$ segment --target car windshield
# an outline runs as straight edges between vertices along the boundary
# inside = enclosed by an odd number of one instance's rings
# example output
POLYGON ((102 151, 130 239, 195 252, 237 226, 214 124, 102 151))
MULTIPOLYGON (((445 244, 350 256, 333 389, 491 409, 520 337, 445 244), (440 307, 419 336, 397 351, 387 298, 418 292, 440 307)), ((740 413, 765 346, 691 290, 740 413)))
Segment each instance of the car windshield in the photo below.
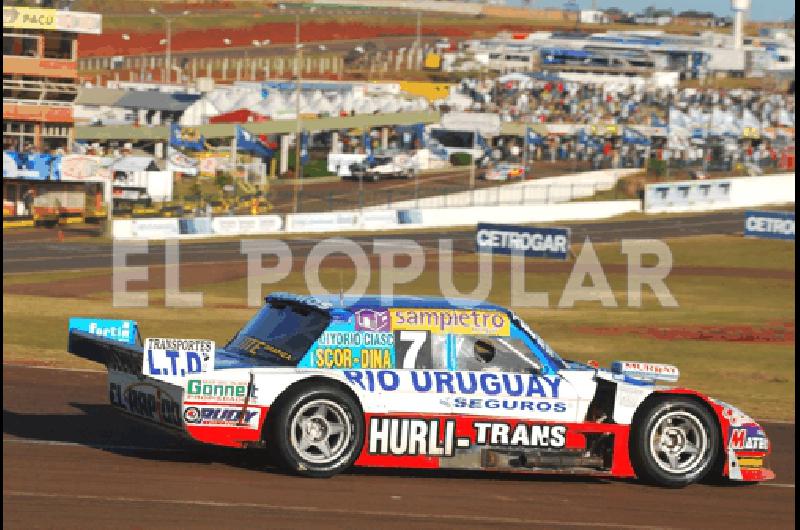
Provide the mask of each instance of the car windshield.
POLYGON ((270 365, 294 366, 299 362, 330 322, 330 316, 324 311, 301 304, 272 301, 264 306, 236 335, 224 348, 227 352, 270 365))
POLYGON ((521 319, 516 314, 512 314, 512 321, 530 337, 550 360, 554 364, 557 369, 564 369, 567 365, 563 359, 536 333, 521 319))

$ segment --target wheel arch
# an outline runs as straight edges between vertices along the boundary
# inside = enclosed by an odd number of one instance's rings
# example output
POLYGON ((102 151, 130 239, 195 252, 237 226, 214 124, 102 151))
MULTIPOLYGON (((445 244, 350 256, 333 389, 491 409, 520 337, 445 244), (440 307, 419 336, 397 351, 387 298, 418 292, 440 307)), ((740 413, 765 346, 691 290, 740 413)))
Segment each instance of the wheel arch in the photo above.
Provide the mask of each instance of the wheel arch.
POLYGON ((338 379, 321 375, 312 375, 312 376, 298 380, 288 386, 275 398, 268 411, 262 427, 261 438, 269 444, 268 437, 273 425, 274 419, 285 404, 293 395, 306 388, 324 385, 332 386, 342 391, 350 396, 359 408, 359 412, 363 418, 364 410, 364 405, 356 392, 349 385, 338 379))
POLYGON ((673 398, 681 398, 690 400, 700 405, 715 418, 714 425, 718 438, 718 448, 716 460, 707 477, 721 477, 726 469, 726 439, 723 435, 722 419, 719 412, 712 404, 708 397, 701 393, 687 389, 666 389, 652 392, 641 402, 634 413, 631 423, 631 435, 629 439, 629 454, 635 439, 633 432, 639 424, 641 417, 653 404, 673 398))

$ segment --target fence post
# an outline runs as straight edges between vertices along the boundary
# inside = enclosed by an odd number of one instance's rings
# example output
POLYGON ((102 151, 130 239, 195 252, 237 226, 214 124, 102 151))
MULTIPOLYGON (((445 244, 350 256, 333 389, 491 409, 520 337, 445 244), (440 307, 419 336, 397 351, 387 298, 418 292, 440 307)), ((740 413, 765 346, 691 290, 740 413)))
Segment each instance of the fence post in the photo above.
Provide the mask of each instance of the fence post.
POLYGON ((549 204, 550 200, 549 201, 550 195, 550 190, 551 184, 548 184, 546 188, 545 199, 545 203, 549 204))
POLYGON ((390 207, 391 207, 392 201, 392 190, 387 190, 387 206, 390 207))
POLYGON ((328 192, 327 196, 328 210, 328 211, 332 211, 333 210, 332 203, 332 192, 328 192))

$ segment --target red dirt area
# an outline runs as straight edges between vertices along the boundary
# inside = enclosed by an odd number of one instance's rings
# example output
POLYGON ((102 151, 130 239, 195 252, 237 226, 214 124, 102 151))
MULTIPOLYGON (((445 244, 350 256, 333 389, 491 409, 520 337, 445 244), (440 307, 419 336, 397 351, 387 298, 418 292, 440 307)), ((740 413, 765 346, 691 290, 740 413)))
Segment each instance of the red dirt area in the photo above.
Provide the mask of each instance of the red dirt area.
MULTIPOLYGON (((224 37, 231 40, 230 47, 250 47, 253 40, 269 39, 273 44, 294 44, 295 28, 294 22, 273 22, 237 28, 212 28, 193 30, 174 30, 172 48, 174 52, 221 49, 224 37)), ((336 21, 303 22, 301 32, 301 42, 313 42, 343 40, 365 40, 390 36, 416 36, 416 24, 399 25, 367 24, 355 21, 342 22, 336 21)), ((164 36, 164 30, 136 34, 135 42, 122 40, 122 34, 130 31, 107 31, 100 35, 79 35, 79 49, 82 56, 100 56, 154 54, 164 53, 164 46, 158 43, 164 36)), ((481 25, 473 27, 454 24, 426 24, 423 31, 426 36, 434 35, 438 37, 463 38, 492 35, 500 31, 520 32, 557 30, 556 27, 543 26, 534 28, 529 24, 515 24, 502 23, 481 25)))
POLYGON ((643 327, 631 326, 601 327, 576 327, 575 331, 580 333, 606 336, 627 334, 663 340, 688 340, 759 343, 795 343, 795 322, 791 322, 774 322, 768 323, 763 326, 740 325, 722 326, 647 326, 643 327))
MULTIPOLYGON (((287 44, 295 42, 295 24, 288 22, 277 22, 261 24, 239 28, 233 31, 229 28, 210 28, 206 30, 188 30, 175 32, 172 41, 172 52, 218 49, 222 47, 223 38, 228 38, 233 42, 228 46, 235 47, 250 46, 253 40, 269 39, 273 44, 287 44)), ((412 26, 375 26, 357 22, 344 23, 334 22, 307 22, 302 25, 301 40, 307 42, 342 40, 364 40, 387 36, 409 36, 416 35, 416 28, 412 26)), ((136 34, 135 42, 122 40, 122 30, 96 35, 79 35, 79 49, 82 56, 106 56, 162 53, 165 47, 158 42, 165 36, 163 31, 136 34)), ((465 37, 471 35, 467 30, 454 26, 442 26, 435 29, 436 34, 445 37, 465 37)))

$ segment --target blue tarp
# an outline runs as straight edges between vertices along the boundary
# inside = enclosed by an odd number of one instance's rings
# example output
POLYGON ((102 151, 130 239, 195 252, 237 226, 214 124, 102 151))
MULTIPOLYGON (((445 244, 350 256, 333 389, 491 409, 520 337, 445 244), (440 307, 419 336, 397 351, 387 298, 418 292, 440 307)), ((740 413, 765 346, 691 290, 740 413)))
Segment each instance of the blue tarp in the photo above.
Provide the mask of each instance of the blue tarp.
POLYGON ((60 179, 60 165, 61 155, 54 156, 46 153, 33 153, 27 154, 14 151, 4 151, 4 162, 10 162, 13 160, 16 166, 16 171, 4 171, 4 175, 9 177, 36 180, 60 179))
POLYGON ((205 150, 205 138, 201 135, 200 139, 195 141, 185 140, 181 138, 181 127, 176 123, 171 124, 169 145, 177 149, 186 149, 194 151, 201 151, 205 150))

